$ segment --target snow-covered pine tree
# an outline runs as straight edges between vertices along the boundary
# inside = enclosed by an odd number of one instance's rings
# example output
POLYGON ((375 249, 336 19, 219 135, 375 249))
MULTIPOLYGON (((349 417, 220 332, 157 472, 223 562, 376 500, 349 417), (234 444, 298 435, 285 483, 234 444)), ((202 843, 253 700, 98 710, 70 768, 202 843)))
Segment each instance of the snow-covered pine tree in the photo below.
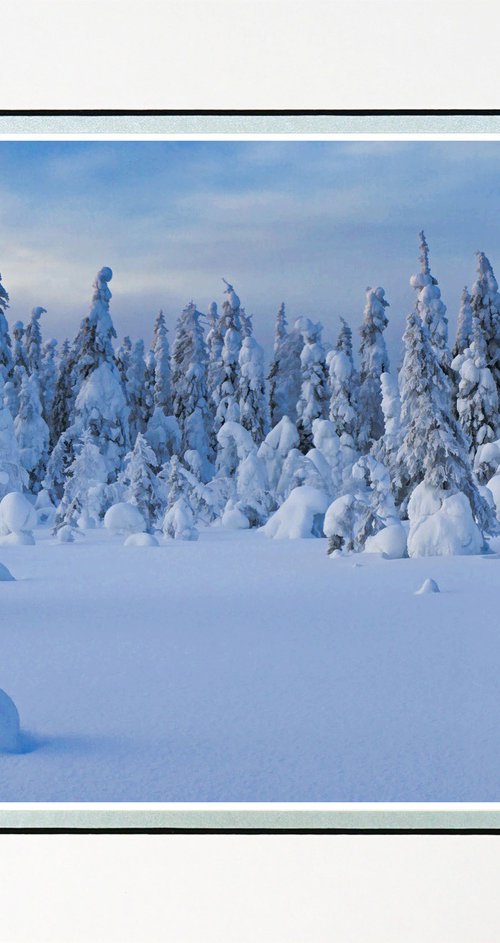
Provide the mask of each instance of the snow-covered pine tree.
POLYGON ((359 405, 359 379, 354 367, 353 356, 352 331, 345 319, 341 317, 342 324, 335 349, 329 352, 327 356, 331 394, 329 410, 329 417, 340 440, 344 468, 349 468, 354 462, 358 455, 359 405))
POLYGON ((271 428, 275 427, 285 415, 295 422, 297 415, 297 403, 299 399, 302 379, 300 358, 304 343, 301 332, 295 327, 288 333, 285 311, 285 304, 282 303, 276 316, 274 351, 268 378, 270 395, 270 414, 271 428))
POLYGON ((448 344, 448 321, 446 315, 446 307, 442 301, 437 279, 431 274, 429 262, 429 249, 423 230, 419 233, 420 243, 420 250, 419 259, 421 266, 421 271, 411 277, 410 284, 418 293, 416 307, 417 312, 427 327, 429 339, 439 363, 444 370, 449 373, 450 355, 448 344))
POLYGON ((75 439, 82 439, 86 430, 90 431, 98 448, 106 463, 109 483, 115 481, 123 458, 129 448, 129 410, 119 372, 114 360, 112 340, 116 335, 109 311, 109 303, 112 296, 108 284, 112 277, 112 270, 105 266, 96 276, 91 308, 88 320, 88 332, 84 335, 81 352, 84 379, 75 401, 73 435, 75 439))
POLYGON ((495 380, 498 395, 500 400, 500 295, 498 291, 498 284, 489 261, 483 252, 477 252, 477 277, 472 287, 471 296, 471 305, 473 313, 477 318, 486 341, 486 365, 490 370, 495 380))
POLYGON ((383 287, 367 288, 363 323, 361 331, 359 386, 359 418, 358 448, 363 452, 368 452, 373 443, 383 435, 384 427, 381 400, 380 375, 389 370, 389 361, 383 332, 389 323, 384 310, 388 305, 383 287))
POLYGON ((203 481, 207 481, 211 474, 209 434, 210 418, 207 396, 207 367, 208 357, 203 330, 200 320, 201 316, 194 303, 190 302, 183 310, 177 322, 172 358, 173 362, 172 382, 173 392, 173 414, 177 419, 181 432, 181 453, 188 451, 197 452, 198 460, 190 456, 199 469, 203 481))
POLYGON ((328 553, 337 552, 358 552, 363 550, 367 539, 380 531, 387 525, 399 523, 399 518, 395 507, 388 470, 371 455, 364 455, 354 464, 346 493, 334 500, 326 512, 324 526, 325 535, 329 538, 328 553))
POLYGON ((158 465, 158 459, 142 434, 138 433, 133 450, 126 455, 123 471, 120 476, 120 483, 124 487, 123 500, 136 506, 140 511, 147 525, 148 532, 152 531, 163 508, 163 504, 160 483, 156 473, 158 465))
POLYGON ((387 467, 391 477, 391 481, 394 481, 397 470, 397 454, 400 444, 400 419, 401 405, 397 378, 388 372, 381 374, 382 411, 384 419, 384 434, 372 447, 372 453, 377 460, 387 467))
POLYGON ((314 323, 307 318, 300 318, 297 325, 302 334, 304 344, 301 354, 301 373, 302 377, 301 390, 297 406, 297 427, 300 438, 300 449, 305 454, 313 445, 313 435, 312 426, 314 419, 327 417, 328 405, 330 398, 325 354, 325 350, 321 341, 322 325, 318 323, 314 323))
POLYGON ((172 456, 169 465, 169 471, 167 483, 168 503, 162 527, 165 536, 173 539, 194 540, 198 539, 198 532, 194 524, 194 515, 189 499, 190 485, 182 465, 177 456, 172 456))
POLYGON ((57 340, 51 339, 43 343, 40 373, 40 388, 43 412, 43 416, 49 428, 50 441, 53 441, 52 424, 52 413, 55 395, 57 378, 58 373, 57 366, 57 340))
POLYGON ((170 355, 167 329, 162 309, 160 310, 154 325, 152 349, 154 354, 155 365, 154 388, 154 406, 162 409, 165 415, 170 415, 172 410, 171 374, 170 355))
POLYGON ((46 309, 42 307, 38 306, 32 309, 31 317, 26 329, 26 350, 28 362, 28 373, 39 378, 40 374, 42 359, 42 338, 40 324, 41 315, 46 313, 46 309))
POLYGON ((257 446, 262 442, 269 430, 269 425, 264 366, 264 351, 255 339, 253 335, 251 316, 247 316, 241 308, 241 317, 243 340, 239 355, 240 378, 239 401, 240 420, 243 427, 248 430, 257 446))
POLYGON ((460 308, 458 313, 456 339, 452 351, 452 358, 454 359, 465 351, 469 347, 472 329, 472 314, 471 297, 466 286, 462 291, 460 308))
POLYGON ((486 340, 478 316, 474 314, 473 319, 470 346, 453 361, 452 365, 459 375, 458 394, 456 403, 458 418, 470 443, 469 455, 472 466, 479 447, 500 437, 499 401, 495 381, 491 371, 486 365, 486 340))
POLYGON ((72 527, 83 526, 95 526, 99 521, 105 508, 104 496, 107 479, 107 470, 105 461, 101 455, 90 431, 86 430, 83 434, 81 441, 75 444, 76 455, 67 470, 62 497, 56 513, 54 532, 58 531, 62 526, 68 525, 72 527))
POLYGON ((70 411, 74 396, 72 383, 74 376, 70 368, 70 359, 71 355, 69 342, 67 338, 61 346, 57 370, 57 376, 52 407, 51 424, 51 448, 55 445, 59 438, 70 426, 72 419, 70 411))
POLYGON ((124 336, 122 343, 118 348, 116 352, 116 364, 118 368, 122 382, 126 388, 127 384, 127 374, 129 369, 132 347, 132 343, 129 336, 124 336))
POLYGON ((2 277, 0 274, 0 374, 5 383, 11 378, 13 368, 12 347, 11 339, 9 333, 7 320, 5 316, 5 312, 9 306, 9 296, 1 282, 2 277))
POLYGON ((17 321, 13 326, 12 332, 14 340, 13 343, 12 352, 14 367, 18 366, 23 368, 27 372, 29 371, 28 358, 24 339, 25 333, 24 325, 22 321, 17 321))
POLYGON ((57 507, 63 496, 65 486, 68 476, 70 467, 75 458, 74 441, 74 430, 71 425, 69 428, 61 431, 51 452, 48 460, 47 467, 43 483, 43 487, 47 492, 53 505, 57 507))
POLYGON ((146 399, 146 365, 144 357, 144 343, 141 339, 135 341, 128 357, 128 366, 126 374, 126 381, 125 390, 130 412, 129 416, 130 428, 130 441, 135 443, 138 433, 144 434, 149 416, 149 408, 146 399))
POLYGON ((36 375, 29 376, 24 373, 19 398, 19 411, 14 422, 15 433, 20 455, 20 460, 29 477, 29 488, 34 495, 40 491, 46 468, 49 444, 49 429, 42 415, 42 407, 39 394, 39 384, 36 375))
POLYGON ((213 397, 215 407, 214 432, 216 435, 223 424, 228 421, 239 422, 239 389, 240 379, 239 356, 242 340, 241 332, 240 301, 231 285, 223 279, 226 285, 225 293, 227 298, 223 305, 221 329, 223 336, 223 343, 220 362, 220 379, 218 387, 214 390, 213 397))
POLYGON ((408 500, 417 485, 424 481, 431 489, 451 495, 461 491, 467 498, 477 524, 484 533, 494 533, 496 528, 491 509, 479 492, 468 459, 468 444, 461 427, 452 414, 450 380, 442 368, 430 339, 429 330, 416 308, 408 317, 404 338, 405 353, 400 375, 402 440, 397 455, 397 473, 396 477, 397 499, 402 511, 406 512, 408 500))
POLYGON ((22 492, 28 481, 28 476, 21 463, 18 445, 15 434, 12 416, 8 405, 4 404, 3 389, 3 380, 0 373, 0 500, 8 493, 14 491, 22 492))

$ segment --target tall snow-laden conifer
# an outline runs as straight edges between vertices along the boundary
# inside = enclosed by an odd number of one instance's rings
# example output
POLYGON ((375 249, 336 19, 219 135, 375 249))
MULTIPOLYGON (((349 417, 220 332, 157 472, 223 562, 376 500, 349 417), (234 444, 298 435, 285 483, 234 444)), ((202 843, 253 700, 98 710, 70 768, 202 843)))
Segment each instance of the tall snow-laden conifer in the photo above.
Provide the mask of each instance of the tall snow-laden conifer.
POLYGON ((331 394, 329 410, 329 417, 340 440, 343 466, 347 469, 355 462, 358 456, 359 409, 359 380, 353 363, 352 331, 345 319, 341 318, 342 324, 335 349, 328 352, 327 359, 331 394))
POLYGON ((318 323, 314 323, 307 318, 301 318, 297 324, 302 334, 304 344, 301 354, 301 373, 302 377, 301 390, 297 406, 297 427, 300 438, 300 449, 305 454, 313 445, 313 433, 312 424, 315 419, 327 417, 328 405, 330 398, 328 383, 328 375, 325 356, 325 350, 321 341, 322 325, 318 323))
POLYGON ((57 351, 57 340, 51 339, 45 342, 42 348, 42 355, 40 373, 40 381, 43 416, 49 428, 51 442, 53 438, 52 427, 52 413, 55 395, 57 378, 57 363, 56 359, 57 351))
POLYGON ((209 441, 209 430, 210 418, 207 397, 207 367, 208 357, 201 320, 201 315, 194 303, 190 302, 184 309, 177 322, 172 358, 173 362, 172 382, 173 392, 173 414, 177 419, 181 432, 181 452, 193 451, 197 453, 198 459, 194 459, 204 481, 208 480, 211 469, 209 461, 210 448, 209 441))
POLYGON ((239 401, 240 419, 242 426, 250 432, 255 443, 259 446, 269 431, 269 425, 265 383, 264 352, 253 336, 252 321, 251 317, 242 312, 242 326, 243 340, 239 355, 240 377, 240 397, 239 401))
POLYGON ((358 444, 361 451, 367 452, 373 443, 383 435, 384 427, 381 400, 380 376, 389 370, 389 360, 383 333, 389 322, 384 311, 388 305, 383 288, 379 287, 375 289, 368 288, 366 292, 366 303, 364 311, 364 320, 361 330, 359 387, 359 413, 360 421, 358 439, 358 444))
POLYGON ((0 274, 0 373, 4 382, 11 378, 13 367, 12 348, 11 339, 9 333, 7 320, 5 316, 5 312, 9 306, 9 296, 1 282, 2 277, 0 274))
POLYGON ((147 399, 147 390, 146 365, 144 355, 144 340, 136 340, 128 356, 128 365, 125 380, 125 391, 129 406, 130 438, 131 443, 135 442, 138 434, 144 434, 149 416, 149 405, 147 399))
POLYGON ((53 447, 63 432, 67 430, 71 423, 70 409, 74 396, 72 383, 74 376, 70 368, 70 345, 67 338, 61 346, 52 409, 51 447, 53 447))
POLYGON ((429 339, 439 363, 445 371, 449 372, 450 355, 448 347, 448 321, 446 315, 446 307, 442 301, 437 279, 431 274, 429 262, 429 249, 423 230, 419 233, 420 241, 420 249, 419 260, 421 264, 421 271, 410 278, 410 285, 418 292, 416 308, 417 312, 427 327, 429 339))
POLYGON ((29 370, 28 358, 24 339, 25 335, 25 330, 23 322, 17 321, 13 326, 13 337, 14 339, 12 351, 14 367, 22 367, 27 373, 29 370))
POLYGON ((116 352, 116 363, 124 386, 126 387, 127 383, 127 375, 130 364, 130 360, 132 348, 132 343, 129 336, 125 336, 121 344, 116 352))
POLYGON ((464 352, 469 346, 472 330, 472 314, 471 297, 466 286, 464 288, 461 295, 461 302, 457 322, 457 329, 455 343, 453 347, 452 354, 453 359, 464 352))
POLYGON ((232 286, 223 279, 226 285, 225 293, 227 298, 223 305, 223 309, 221 329, 223 336, 223 343, 220 361, 220 378, 218 387, 214 391, 213 398, 216 409, 214 424, 215 435, 226 421, 239 422, 239 389, 240 379, 239 356, 242 341, 241 332, 240 301, 232 286))
POLYGON ((41 315, 46 313, 46 309, 42 307, 38 306, 32 309, 31 318, 26 329, 26 348, 28 363, 28 371, 30 375, 34 375, 39 379, 42 360, 42 338, 40 324, 41 315))
POLYGON ((91 526, 97 524, 104 510, 104 496, 107 479, 107 471, 106 464, 89 430, 86 430, 77 446, 76 454, 65 475, 64 487, 61 501, 58 507, 55 522, 55 531, 66 524, 72 527, 81 526, 91 526))
POLYGON ((162 409, 165 415, 171 415, 172 409, 171 376, 170 353, 167 329, 163 312, 161 309, 154 324, 152 349, 154 354, 155 367, 154 384, 154 406, 162 409))
POLYGON ((402 441, 397 456, 398 467, 396 481, 399 501, 404 511, 411 493, 423 481, 432 489, 451 495, 461 491, 468 499, 476 522, 484 532, 493 532, 495 527, 491 509, 479 493, 468 458, 468 444, 460 424, 452 416, 450 382, 440 363, 430 340, 428 327, 415 310, 408 318, 404 336, 405 354, 400 376, 402 441))
POLYGON ((500 422, 498 393, 492 372, 486 365, 486 340, 477 315, 474 314, 472 326, 472 339, 469 347, 453 361, 453 366, 459 373, 458 395, 456 403, 458 418, 470 443, 469 455, 472 465, 479 447, 489 442, 495 441, 500 435, 500 422))
POLYGON ((477 252, 477 277, 472 287, 471 298, 471 305, 473 313, 477 318, 486 343, 486 365, 490 370, 494 378, 500 400, 500 295, 498 291, 498 284, 494 275, 490 262, 483 252, 477 252))
POLYGON ((28 376, 24 373, 19 398, 19 411, 14 423, 14 427, 20 455, 20 460, 29 477, 29 488, 36 495, 40 489, 47 463, 49 443, 49 429, 42 415, 42 407, 39 394, 39 382, 35 375, 28 376))
POLYGON ((285 306, 283 302, 278 311, 275 324, 275 336, 273 357, 269 371, 270 413, 271 427, 276 426, 286 414, 294 422, 297 417, 297 403, 299 399, 302 379, 300 357, 304 344, 302 335, 296 327, 288 333, 285 306))

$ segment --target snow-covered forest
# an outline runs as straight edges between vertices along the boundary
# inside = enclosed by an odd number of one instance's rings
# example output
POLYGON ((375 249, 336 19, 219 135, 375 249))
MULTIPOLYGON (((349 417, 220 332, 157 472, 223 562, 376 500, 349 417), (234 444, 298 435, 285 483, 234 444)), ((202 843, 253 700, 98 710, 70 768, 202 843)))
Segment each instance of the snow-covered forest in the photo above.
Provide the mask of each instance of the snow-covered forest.
POLYGON ((100 525, 134 543, 153 545, 160 539, 196 540, 201 529, 214 525, 230 529, 262 528, 267 537, 327 537, 331 556, 366 550, 394 558, 481 553, 499 529, 495 503, 500 501, 500 294, 489 259, 479 251, 475 279, 462 293, 456 337, 449 339, 446 308, 430 264, 428 243, 421 232, 418 270, 410 279, 416 301, 405 322, 401 367, 390 367, 384 336, 390 307, 382 287, 367 288, 362 323, 357 333, 340 317, 338 337, 331 344, 322 337, 322 326, 304 315, 289 326, 284 303, 277 304, 274 351, 269 365, 254 334, 253 325, 233 286, 224 280, 221 309, 214 300, 205 314, 191 301, 171 324, 161 310, 151 326, 152 339, 118 342, 111 314, 111 268, 103 267, 95 278, 90 308, 71 341, 43 340, 43 307, 35 306, 27 323, 8 324, 9 294, 0 284, 0 536, 1 544, 31 544, 35 526, 44 525, 58 541, 71 542, 100 525))

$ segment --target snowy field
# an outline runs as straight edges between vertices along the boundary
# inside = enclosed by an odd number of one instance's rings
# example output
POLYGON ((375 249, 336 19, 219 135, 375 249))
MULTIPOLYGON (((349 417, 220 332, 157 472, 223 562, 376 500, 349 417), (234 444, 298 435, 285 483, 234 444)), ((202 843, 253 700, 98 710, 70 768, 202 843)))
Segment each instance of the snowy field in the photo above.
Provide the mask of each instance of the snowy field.
POLYGON ((267 540, 260 532, 203 530, 198 542, 169 541, 156 548, 123 547, 123 539, 98 530, 72 544, 59 544, 45 528, 36 531, 36 546, 1 546, 0 561, 10 568, 17 581, 0 583, 1 686, 14 698, 21 716, 24 753, 2 755, 0 766, 0 801, 498 801, 500 785, 500 556, 386 560, 370 554, 328 559, 325 540, 267 540), (427 576, 439 582, 441 594, 413 595, 427 576))

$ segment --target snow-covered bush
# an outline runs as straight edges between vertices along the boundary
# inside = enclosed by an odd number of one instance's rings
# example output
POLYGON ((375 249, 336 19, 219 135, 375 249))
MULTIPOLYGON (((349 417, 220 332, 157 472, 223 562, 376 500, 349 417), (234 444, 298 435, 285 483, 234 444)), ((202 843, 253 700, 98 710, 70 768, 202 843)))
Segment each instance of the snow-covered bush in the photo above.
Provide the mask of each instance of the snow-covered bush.
POLYGON ((387 526, 383 528, 374 535, 368 537, 365 544, 365 551, 369 553, 378 553, 382 554, 389 559, 400 559, 407 556, 407 528, 401 524, 395 523, 387 526))
POLYGON ((243 512, 234 502, 231 498, 225 508, 221 519, 221 523, 224 528, 236 530, 241 529, 248 529, 250 525, 248 517, 243 512))
POLYGON ((194 525, 194 516, 186 498, 182 494, 166 512, 163 523, 163 530, 164 536, 174 539, 188 540, 192 541, 198 539, 198 531, 194 525))
POLYGON ((318 537, 324 537, 324 524, 325 514, 330 500, 328 494, 310 486, 302 486, 294 489, 281 506, 269 519, 266 524, 261 528, 266 537, 281 539, 296 539, 318 537))
POLYGON ((25 496, 17 492, 10 492, 0 502, 0 531, 2 535, 2 543, 29 545, 35 543, 32 532, 37 523, 37 514, 33 506, 25 496))
POLYGON ((135 505, 125 502, 120 502, 111 506, 106 512, 104 519, 104 526, 114 534, 130 534, 144 532, 146 529, 146 523, 140 511, 135 505))
POLYGON ((408 506, 408 514, 410 522, 410 529, 408 537, 408 552, 410 557, 479 554, 484 548, 484 541, 481 531, 474 520, 469 501, 463 493, 458 492, 451 494, 422 482, 413 491, 408 506))
POLYGON ((371 455, 361 457, 353 467, 347 493, 334 500, 328 509, 325 519, 325 534, 329 539, 328 552, 358 552, 364 549, 366 540, 388 525, 399 524, 399 518, 395 507, 388 470, 371 455))
POLYGON ((282 473, 284 461, 291 450, 299 447, 299 435, 295 424, 286 414, 268 434, 258 450, 258 456, 265 462, 269 486, 272 492, 276 493, 282 473))
POLYGON ((145 438, 152 449, 158 460, 159 466, 163 465, 175 454, 179 453, 181 445, 181 432, 176 418, 171 415, 166 415, 161 407, 156 407, 148 422, 145 434, 145 438))
POLYGON ((0 689, 0 751, 5 752, 15 752, 19 749, 20 735, 20 721, 18 711, 13 701, 6 692, 0 689))
POLYGON ((124 501, 137 507, 150 530, 157 521, 163 506, 163 497, 160 482, 156 473, 158 462, 154 452, 148 444, 144 436, 138 433, 133 450, 126 456, 124 469, 120 477, 120 484, 124 487, 123 496, 124 501))

